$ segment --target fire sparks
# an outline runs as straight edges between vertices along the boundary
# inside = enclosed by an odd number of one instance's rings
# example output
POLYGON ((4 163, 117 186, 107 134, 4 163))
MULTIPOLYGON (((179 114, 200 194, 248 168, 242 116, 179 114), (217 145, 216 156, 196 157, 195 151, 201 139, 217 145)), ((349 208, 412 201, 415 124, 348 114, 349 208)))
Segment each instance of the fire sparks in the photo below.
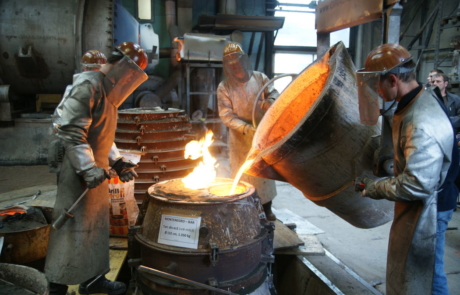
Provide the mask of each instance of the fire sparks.
POLYGON ((203 189, 209 187, 215 180, 217 172, 216 171, 216 159, 211 156, 209 149, 213 141, 213 131, 207 131, 206 136, 198 141, 194 140, 190 142, 186 145, 185 150, 184 156, 186 159, 189 158, 193 160, 203 156, 202 160, 199 164, 192 172, 184 178, 182 178, 182 182, 184 183, 185 187, 192 189, 203 189))

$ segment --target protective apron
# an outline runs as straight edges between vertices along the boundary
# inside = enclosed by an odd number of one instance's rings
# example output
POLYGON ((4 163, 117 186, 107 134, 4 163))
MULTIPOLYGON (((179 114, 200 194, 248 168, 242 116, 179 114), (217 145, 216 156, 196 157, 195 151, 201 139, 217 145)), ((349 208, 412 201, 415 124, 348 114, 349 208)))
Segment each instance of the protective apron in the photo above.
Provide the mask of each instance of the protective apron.
MULTIPOLYGON (((238 171, 245 161, 252 144, 253 132, 246 132, 247 128, 252 124, 252 112, 255 98, 260 90, 269 80, 267 76, 262 73, 254 71, 249 80, 245 83, 229 83, 228 79, 221 82, 218 87, 217 92, 219 114, 222 121, 229 129, 229 147, 230 169, 231 178, 235 177, 238 171)), ((276 195, 275 181, 243 174, 240 181, 245 181, 253 185, 256 189, 261 200, 262 204, 270 202, 276 195)), ((277 97, 277 92, 271 83, 264 91, 264 98, 271 99, 270 97, 277 97)), ((257 124, 261 120, 265 112, 261 107, 262 102, 259 99, 255 114, 257 124)))
MULTIPOLYGON (((61 116, 59 120, 58 135, 66 150, 59 179, 56 201, 53 213, 53 221, 74 203, 86 188, 86 183, 80 175, 74 161, 71 157, 70 149, 78 148, 80 155, 84 156, 82 162, 90 167, 94 165, 105 169, 109 168, 109 154, 113 145, 117 122, 118 108, 130 93, 143 82, 147 79, 147 75, 135 63, 125 56, 114 66, 106 76, 98 71, 83 72, 78 77, 63 104, 61 116)), ((68 285, 79 284, 105 272, 109 269, 109 198, 107 181, 103 181, 100 185, 88 191, 72 212, 75 218, 69 219, 59 230, 51 229, 45 268, 45 274, 50 282, 68 285)))
MULTIPOLYGON (((100 274, 109 267, 109 222, 108 185, 105 181, 97 187, 89 190, 85 196, 73 210, 75 217, 67 221, 60 230, 51 230, 45 269, 45 274, 50 282, 69 285, 78 284, 100 274)), ((60 130, 58 136, 66 141, 70 141, 76 144, 89 144, 93 152, 96 165, 103 168, 108 168, 108 155, 114 139, 114 133, 117 122, 117 108, 105 99, 105 91, 102 83, 104 76, 101 72, 85 72, 80 74, 72 89, 64 107, 64 115, 61 119, 60 126, 72 126, 72 128, 60 130), (65 112, 72 112, 74 116, 66 118, 65 112)), ((64 158, 58 184, 57 196, 53 214, 53 221, 66 209, 70 208, 86 187, 84 181, 76 172, 66 154, 64 158)))
POLYGON ((434 92, 430 89, 423 90, 406 106, 394 115, 392 130, 394 153, 394 169, 396 177, 388 178, 378 181, 374 190, 365 194, 373 198, 384 198, 395 201, 395 212, 390 234, 387 267, 387 273, 386 294, 431 294, 434 266, 436 229, 437 194, 446 177, 451 162, 453 143, 453 131, 448 118, 437 102, 434 92))

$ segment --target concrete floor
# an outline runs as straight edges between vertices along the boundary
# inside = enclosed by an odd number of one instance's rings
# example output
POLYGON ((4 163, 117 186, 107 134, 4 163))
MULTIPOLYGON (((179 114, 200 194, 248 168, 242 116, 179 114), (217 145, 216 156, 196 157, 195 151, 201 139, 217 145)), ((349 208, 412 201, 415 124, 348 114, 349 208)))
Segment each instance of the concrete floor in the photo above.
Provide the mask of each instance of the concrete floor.
MULTIPOLYGON (((385 295, 385 279, 386 257, 388 238, 391 222, 373 229, 359 229, 350 225, 325 208, 318 206, 304 197, 301 192, 287 183, 277 182, 278 195, 275 199, 273 205, 275 209, 287 209, 300 216, 325 232, 317 235, 324 248, 365 281, 381 293, 385 295)), ((39 185, 55 184, 55 175, 48 172, 48 166, 0 166, 0 193, 22 188, 39 185)), ((448 230, 446 237, 445 269, 448 277, 450 295, 460 294, 460 230, 448 230)), ((460 209, 454 213, 453 219, 448 227, 460 228, 460 209)), ((372 294, 372 292, 349 290, 342 289, 343 294, 372 294)), ((314 264, 318 264, 318 269, 323 262, 321 257, 307 257, 314 264)), ((225 165, 221 165, 220 169, 225 169, 225 165)))
MULTIPOLYGON (((304 218, 325 232, 317 235, 324 248, 331 253, 352 270, 381 293, 385 295, 385 277, 388 241, 391 222, 372 229, 359 229, 349 224, 327 209, 316 205, 303 196, 301 192, 287 183, 277 182, 278 194, 273 204, 276 209, 286 208, 296 214, 304 218)), ((460 230, 447 230, 446 236, 445 259, 445 271, 447 275, 450 295, 460 294, 460 230)), ((460 209, 454 212, 452 221, 448 224, 450 228, 460 228, 460 209)), ((344 294, 359 294, 353 292, 344 294)), ((372 294, 370 293, 358 293, 362 294, 372 294)))

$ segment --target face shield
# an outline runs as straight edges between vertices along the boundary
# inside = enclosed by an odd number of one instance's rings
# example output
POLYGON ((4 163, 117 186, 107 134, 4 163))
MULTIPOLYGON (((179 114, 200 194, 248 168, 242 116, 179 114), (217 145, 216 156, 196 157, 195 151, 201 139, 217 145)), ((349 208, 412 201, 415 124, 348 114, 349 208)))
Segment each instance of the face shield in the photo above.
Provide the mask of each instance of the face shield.
POLYGON ((107 91, 107 98, 114 106, 119 107, 128 96, 143 82, 149 78, 140 67, 133 61, 129 57, 125 56, 107 73, 104 79, 104 84, 107 91))
POLYGON ((104 64, 95 64, 97 63, 91 64, 86 64, 82 63, 81 65, 82 69, 82 71, 99 71, 104 64))
POLYGON ((360 123, 364 125, 373 125, 377 124, 378 119, 380 115, 379 94, 379 86, 380 76, 381 72, 366 72, 363 70, 359 70, 356 74, 358 89, 358 96, 360 119, 360 123))
POLYGON ((223 56, 223 64, 227 79, 233 80, 240 83, 244 83, 248 81, 252 75, 252 71, 250 66, 249 59, 247 55, 240 52, 230 54, 223 56))

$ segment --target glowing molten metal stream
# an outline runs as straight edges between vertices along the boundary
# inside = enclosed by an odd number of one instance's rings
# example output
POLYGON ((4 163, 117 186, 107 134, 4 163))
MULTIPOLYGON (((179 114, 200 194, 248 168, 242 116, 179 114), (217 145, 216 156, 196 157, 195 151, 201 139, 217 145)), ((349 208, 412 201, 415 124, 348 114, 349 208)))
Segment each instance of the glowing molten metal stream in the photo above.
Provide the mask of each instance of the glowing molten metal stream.
POLYGON ((186 188, 195 189, 203 189, 208 187, 215 181, 216 175, 216 159, 212 157, 209 151, 209 148, 213 141, 213 131, 207 131, 206 136, 198 141, 194 140, 190 142, 186 145, 184 155, 185 159, 189 158, 193 160, 203 157, 202 161, 199 164, 191 173, 184 178, 181 179, 186 188))

